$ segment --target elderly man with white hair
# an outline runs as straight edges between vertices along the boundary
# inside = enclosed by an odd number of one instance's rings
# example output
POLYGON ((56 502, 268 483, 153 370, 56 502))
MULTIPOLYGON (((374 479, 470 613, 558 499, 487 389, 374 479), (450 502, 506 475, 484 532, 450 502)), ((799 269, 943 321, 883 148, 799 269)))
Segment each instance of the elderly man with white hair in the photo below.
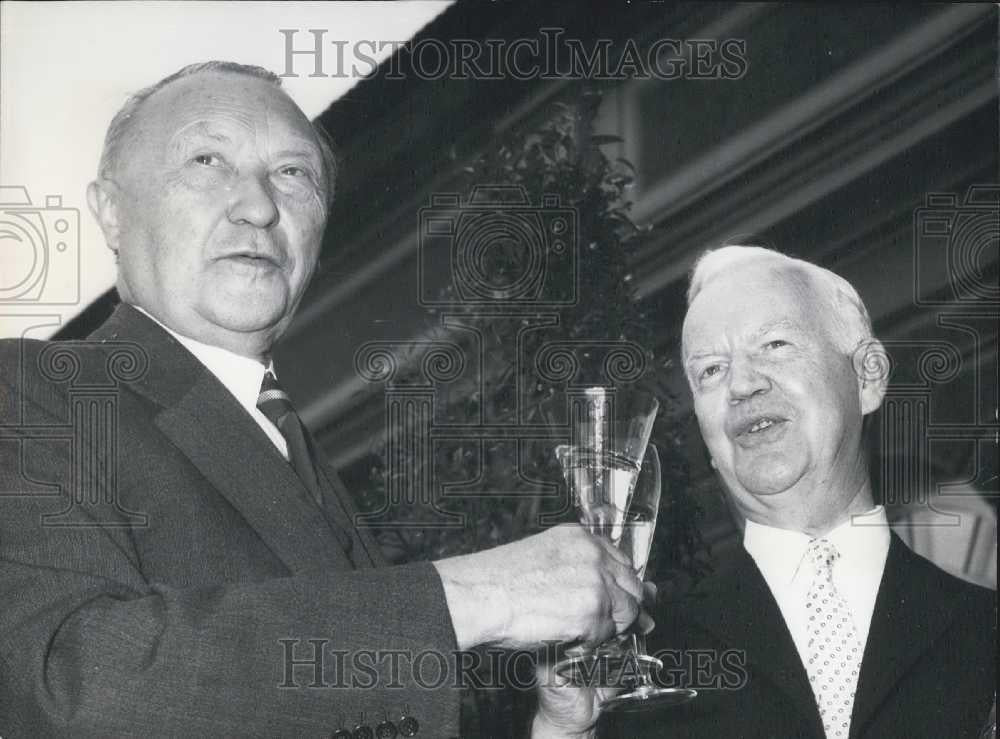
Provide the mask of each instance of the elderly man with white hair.
POLYGON ((952 577, 913 553, 889 529, 884 508, 876 504, 863 443, 863 419, 879 408, 886 390, 887 362, 861 298, 850 284, 827 269, 760 247, 729 246, 706 253, 693 269, 682 336, 682 359, 701 433, 731 506, 743 524, 743 545, 734 557, 686 597, 659 606, 650 646, 666 663, 658 678, 666 685, 696 687, 700 695, 689 704, 594 724, 593 704, 582 691, 544 689, 541 703, 568 736, 649 737, 825 737, 829 739, 900 737, 970 737, 985 724, 995 692, 996 623, 995 594, 952 577))

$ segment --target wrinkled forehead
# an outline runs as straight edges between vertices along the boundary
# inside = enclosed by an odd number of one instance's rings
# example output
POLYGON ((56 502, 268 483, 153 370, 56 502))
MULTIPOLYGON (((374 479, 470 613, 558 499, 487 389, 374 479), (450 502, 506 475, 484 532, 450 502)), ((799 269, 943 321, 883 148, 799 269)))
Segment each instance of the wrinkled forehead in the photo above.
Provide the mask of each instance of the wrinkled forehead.
POLYGON ((814 331, 823 326, 822 311, 816 290, 808 275, 790 266, 766 264, 737 266, 729 272, 712 278, 695 297, 685 316, 682 332, 682 353, 685 357, 694 351, 710 349, 717 344, 749 338, 770 327, 797 328, 806 331, 814 331))
POLYGON ((179 137, 193 135, 224 136, 244 132, 257 136, 265 136, 276 142, 295 142, 313 149, 318 157, 320 150, 308 119, 291 99, 277 86, 266 80, 225 72, 203 72, 175 81, 153 94, 139 111, 144 140, 162 145, 168 144, 179 137))

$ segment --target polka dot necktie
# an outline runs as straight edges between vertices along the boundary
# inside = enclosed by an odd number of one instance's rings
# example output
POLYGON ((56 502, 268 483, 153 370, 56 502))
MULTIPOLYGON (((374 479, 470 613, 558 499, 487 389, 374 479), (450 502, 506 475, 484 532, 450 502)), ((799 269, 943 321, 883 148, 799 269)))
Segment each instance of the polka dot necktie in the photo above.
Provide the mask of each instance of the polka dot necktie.
POLYGON ((824 539, 810 541, 806 554, 813 564, 816 574, 806 596, 808 619, 808 657, 806 669, 819 710, 827 739, 846 739, 849 733, 852 710, 862 655, 862 648, 849 606, 835 586, 833 580, 833 565, 841 555, 832 543, 824 539))

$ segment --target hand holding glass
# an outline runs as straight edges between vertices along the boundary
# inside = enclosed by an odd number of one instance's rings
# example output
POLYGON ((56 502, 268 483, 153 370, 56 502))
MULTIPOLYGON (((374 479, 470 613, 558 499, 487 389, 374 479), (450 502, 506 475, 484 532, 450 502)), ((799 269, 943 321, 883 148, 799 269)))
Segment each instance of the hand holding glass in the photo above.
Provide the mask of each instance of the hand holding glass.
MULTIPOLYGON (((659 505, 661 482, 659 456, 654 446, 647 446, 659 403, 651 394, 636 391, 623 392, 600 388, 587 388, 582 395, 571 397, 571 444, 557 447, 556 454, 575 501, 580 522, 594 534, 600 536, 629 555, 638 575, 642 578, 650 551, 659 505)), ((633 629, 593 649, 575 647, 565 650, 570 656, 554 666, 558 674, 575 684, 596 687, 627 688, 628 692, 602 701, 602 710, 643 710, 652 706, 686 702, 697 695, 694 690, 656 687, 651 680, 651 671, 663 668, 659 660, 646 654, 644 637, 633 629)))
MULTIPOLYGON (((590 532, 617 547, 621 543, 627 511, 659 405, 655 397, 648 393, 595 387, 570 396, 570 444, 557 447, 556 454, 574 498, 579 520, 590 532)), ((576 684, 609 685, 623 662, 624 653, 613 638, 596 649, 577 646, 566 650, 568 657, 554 666, 558 674, 576 684)))

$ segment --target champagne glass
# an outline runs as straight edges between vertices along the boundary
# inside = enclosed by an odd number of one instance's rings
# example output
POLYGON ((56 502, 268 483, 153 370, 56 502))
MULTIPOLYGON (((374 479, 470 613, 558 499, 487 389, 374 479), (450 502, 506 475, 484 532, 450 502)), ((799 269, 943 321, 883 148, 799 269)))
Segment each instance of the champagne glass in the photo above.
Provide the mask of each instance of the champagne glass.
MULTIPOLYGON (((639 391, 625 391, 593 386, 570 396, 570 444, 557 446, 556 455, 572 493, 580 522, 593 534, 619 546, 624 530, 626 515, 659 404, 652 394, 639 391)), ((614 638, 597 648, 574 646, 566 650, 567 657, 555 665, 556 673, 574 683, 599 686, 615 685, 613 678, 626 656, 614 638)))
MULTIPOLYGON (((604 699, 601 704, 602 711, 637 711, 660 706, 684 703, 696 697, 697 693, 694 689, 657 687, 652 680, 652 672, 662 669, 662 661, 648 654, 644 635, 634 628, 620 637, 620 649, 625 655, 621 665, 615 669, 617 684, 625 687, 626 692, 604 699)), ((662 486, 660 459, 655 445, 649 443, 642 463, 641 472, 636 483, 627 512, 619 547, 629 555, 639 577, 643 580, 656 524, 662 486)))

